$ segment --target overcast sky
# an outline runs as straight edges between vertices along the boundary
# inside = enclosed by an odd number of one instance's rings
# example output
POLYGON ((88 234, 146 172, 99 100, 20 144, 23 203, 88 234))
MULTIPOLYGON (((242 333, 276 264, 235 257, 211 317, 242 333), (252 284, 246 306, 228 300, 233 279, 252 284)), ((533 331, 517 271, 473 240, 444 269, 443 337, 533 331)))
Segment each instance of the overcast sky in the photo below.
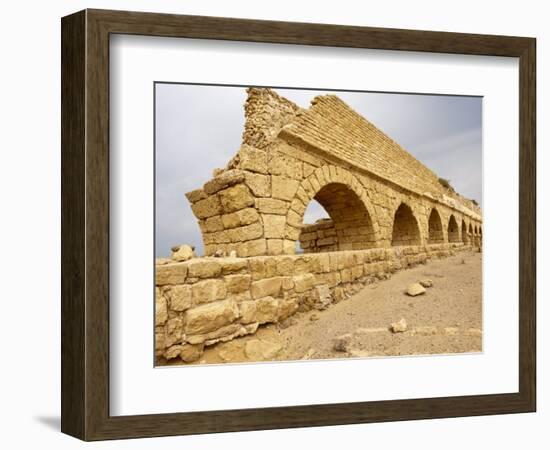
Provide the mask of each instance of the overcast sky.
MULTIPOLYGON (((177 84, 156 84, 156 237, 156 257, 168 256, 173 245, 185 243, 194 245, 198 255, 202 254, 203 246, 199 228, 185 196, 186 192, 199 188, 211 178, 214 168, 223 168, 239 149, 244 125, 244 103, 246 99, 246 89, 242 87, 204 86, 177 84)), ((314 96, 330 93, 335 94, 392 138, 440 177, 449 179, 457 192, 482 204, 482 99, 478 97, 464 97, 427 95, 281 89, 275 88, 278 93, 306 109, 314 96)), ((305 222, 310 223, 326 215, 321 206, 312 202, 306 213, 305 222)))

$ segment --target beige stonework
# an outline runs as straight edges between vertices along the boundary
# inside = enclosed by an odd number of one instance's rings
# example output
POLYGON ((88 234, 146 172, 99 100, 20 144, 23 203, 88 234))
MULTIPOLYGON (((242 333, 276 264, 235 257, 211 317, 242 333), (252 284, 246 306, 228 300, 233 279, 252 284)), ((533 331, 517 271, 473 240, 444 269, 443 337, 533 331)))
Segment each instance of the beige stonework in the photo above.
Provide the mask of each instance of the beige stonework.
POLYGON ((433 258, 445 257, 466 249, 482 247, 482 212, 476 204, 442 185, 436 175, 381 131, 334 95, 315 97, 308 109, 302 109, 268 89, 250 88, 245 106, 246 119, 242 145, 233 159, 202 187, 186 194, 203 236, 205 256, 184 261, 159 260, 156 269, 155 349, 158 356, 190 362, 199 359, 204 347, 254 333, 261 324, 281 321, 299 310, 327 308, 331 303, 341 301, 375 279, 433 258), (331 218, 312 224, 304 224, 304 212, 313 199, 321 204, 331 218), (304 253, 296 255, 297 241, 304 253))

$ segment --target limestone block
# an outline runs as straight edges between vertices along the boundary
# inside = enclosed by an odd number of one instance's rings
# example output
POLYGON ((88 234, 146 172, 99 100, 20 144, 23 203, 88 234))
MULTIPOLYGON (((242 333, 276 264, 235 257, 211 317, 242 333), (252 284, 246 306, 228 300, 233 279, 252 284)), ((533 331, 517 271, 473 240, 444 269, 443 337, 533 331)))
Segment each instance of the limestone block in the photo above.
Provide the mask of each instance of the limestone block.
POLYGON ((239 335, 242 325, 238 323, 233 323, 220 327, 213 331, 207 333, 201 334, 194 334, 186 336, 186 341, 191 344, 195 345, 199 344, 203 344, 206 346, 211 345, 217 342, 228 340, 239 335))
POLYGON ((277 275, 288 276, 293 275, 294 271, 294 262, 295 258, 288 256, 282 256, 276 259, 276 271, 277 275))
POLYGON ((221 204, 225 213, 229 213, 254 205, 254 198, 249 189, 245 184, 239 184, 223 190, 218 193, 221 204))
POLYGON ((260 324, 277 321, 278 317, 279 300, 269 296, 255 300, 240 303, 241 323, 245 324, 258 322, 260 324))
POLYGON ((201 357, 203 353, 204 345, 200 344, 196 345, 186 344, 182 344, 180 352, 180 357, 183 361, 188 363, 196 361, 201 357))
POLYGON ((177 343, 181 342, 182 338, 183 330, 183 323, 181 317, 177 316, 168 320, 166 324, 166 333, 169 340, 169 345, 172 345, 173 343, 177 343))
POLYGON ((192 285, 192 299, 195 304, 199 304, 212 302, 216 300, 220 300, 225 298, 227 293, 225 284, 222 279, 208 279, 203 281, 200 281, 192 285))
POLYGON ((196 202, 191 205, 191 208, 196 217, 200 219, 206 219, 206 218, 218 215, 222 213, 222 205, 218 196, 219 195, 212 195, 196 202))
POLYGON ((228 275, 224 277, 225 282, 227 291, 229 294, 233 294, 240 293, 249 289, 251 281, 251 275, 245 274, 238 274, 234 275, 228 275))
POLYGON ((156 332, 155 335, 155 349, 156 351, 163 350, 166 346, 165 333, 163 332, 156 332))
POLYGON ((272 197, 278 199, 290 201, 293 199, 299 186, 299 181, 293 180, 279 176, 272 176, 272 197))
MULTIPOLYGON (((263 214, 262 219, 264 226, 264 234, 266 238, 281 239, 284 237, 284 233, 286 220, 285 216, 272 214, 263 214)), ((281 246, 282 249, 282 243, 281 246)))
POLYGON ((195 203, 199 201, 200 200, 207 198, 208 195, 205 193, 203 189, 197 189, 192 191, 185 194, 186 197, 190 203, 195 203))
POLYGON ((155 312, 155 325, 162 325, 166 322, 168 317, 167 306, 166 298, 162 294, 158 288, 156 288, 155 312))
POLYGON ((244 173, 242 171, 233 169, 225 171, 206 183, 203 188, 206 194, 210 195, 215 193, 221 190, 239 183, 243 182, 245 179, 244 173))
POLYGON ((268 167, 268 172, 273 175, 284 175, 289 178, 297 180, 301 180, 303 176, 302 173, 302 163, 294 158, 281 154, 276 154, 269 160, 268 167))
POLYGON ((192 246, 186 245, 180 245, 172 248, 172 252, 171 259, 179 262, 183 262, 188 260, 194 257, 194 250, 192 246))
POLYGON ((315 277, 312 273, 307 273, 302 275, 294 276, 293 279, 295 286, 294 288, 297 293, 301 293, 307 291, 313 287, 315 282, 315 277))
POLYGON ((169 264, 155 267, 155 282, 157 286, 165 285, 170 284, 181 284, 185 282, 187 275, 187 262, 180 262, 182 263, 169 264))
POLYGON ((245 178, 245 182, 253 194, 257 197, 271 197, 271 177, 267 175, 259 174, 251 172, 246 172, 245 178))
POLYGON ((267 242, 267 251, 268 255, 281 255, 283 252, 283 240, 281 239, 268 239, 267 242))
POLYGON ((188 262, 188 277, 199 278, 211 278, 218 277, 221 273, 221 265, 217 259, 211 258, 199 258, 188 262))
POLYGON ((303 215, 299 214, 293 210, 292 209, 288 211, 287 218, 287 222, 289 225, 298 229, 301 229, 303 225, 303 215))
POLYGON ((287 224, 285 227, 285 231, 284 235, 285 239, 289 240, 294 241, 298 240, 301 232, 301 230, 287 224))
POLYGON ((243 145, 239 151, 238 156, 239 162, 239 166, 241 169, 248 170, 254 172, 266 174, 267 172, 267 156, 265 151, 254 148, 247 145, 243 145))
POLYGON ((294 268, 294 273, 297 275, 317 272, 319 267, 319 263, 315 255, 302 255, 297 257, 295 261, 294 268))
POLYGON ((224 258, 220 259, 220 263, 222 267, 222 273, 225 275, 240 273, 246 273, 248 269, 248 261, 245 259, 234 257, 224 258))
POLYGON ((314 172, 315 168, 316 167, 312 165, 304 162, 303 165, 303 177, 308 177, 314 172))
POLYGON ((223 230, 224 228, 222 221, 221 216, 212 216, 214 217, 210 217, 204 221, 203 230, 203 232, 209 233, 223 230))
POLYGON ((271 278, 266 278, 261 280, 255 281, 251 283, 251 294, 254 299, 271 296, 277 296, 281 293, 283 277, 273 277, 271 278))
POLYGON ((253 280, 260 280, 260 279, 273 277, 277 275, 277 259, 273 258, 265 257, 256 257, 249 260, 250 270, 253 280))
POLYGON ((261 223, 257 222, 252 224, 228 230, 226 232, 231 242, 236 243, 253 240, 262 237, 263 233, 263 228, 261 223))
POLYGON ((229 229, 251 224, 260 220, 260 216, 255 208, 245 208, 236 212, 228 214, 221 216, 222 224, 225 229, 229 229))
POLYGON ((417 283, 412 283, 414 284, 409 285, 406 291, 407 295, 411 296, 415 296, 423 294, 427 291, 426 290, 421 284, 417 283))
POLYGON ((282 345, 276 342, 259 340, 260 339, 254 339, 247 342, 244 350, 245 354, 249 360, 254 361, 272 361, 275 357, 281 353, 282 349, 282 345))
POLYGON ((267 214, 273 214, 286 215, 287 211, 288 211, 289 203, 283 200, 276 199, 272 198, 257 198, 255 202, 257 208, 260 213, 267 214))
POLYGON ((313 296, 315 300, 315 308, 320 310, 325 309, 332 303, 333 299, 328 285, 324 284, 315 285, 313 291, 313 296))
POLYGON ((182 349, 182 345, 173 345, 165 350, 163 354, 164 358, 168 360, 173 359, 179 357, 182 349))
POLYGON ((283 253, 287 255, 291 255, 295 254, 296 250, 296 242, 293 240, 284 239, 283 244, 283 253))
POLYGON ((204 334, 218 329, 235 321, 239 316, 239 309, 235 302, 228 300, 201 305, 188 310, 184 314, 185 332, 190 335, 195 334, 204 334))
POLYGON ((280 299, 279 303, 278 318, 279 321, 283 320, 291 316, 297 311, 299 307, 298 300, 297 296, 291 296, 289 297, 285 297, 284 299, 280 299))
POLYGON ((176 285, 171 287, 165 291, 165 295, 168 300, 169 308, 174 311, 183 311, 193 306, 191 291, 191 285, 176 285))
POLYGON ((250 257, 262 255, 265 255, 267 251, 267 246, 266 239, 257 239, 250 241, 246 242, 246 250, 245 252, 246 256, 250 257))

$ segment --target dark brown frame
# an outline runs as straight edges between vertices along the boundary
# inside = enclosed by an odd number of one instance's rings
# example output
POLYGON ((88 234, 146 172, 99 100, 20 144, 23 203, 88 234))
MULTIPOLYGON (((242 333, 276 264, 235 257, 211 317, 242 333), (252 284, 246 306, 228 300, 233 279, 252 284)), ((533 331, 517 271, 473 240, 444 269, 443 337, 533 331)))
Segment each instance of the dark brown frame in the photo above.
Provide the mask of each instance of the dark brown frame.
POLYGON ((532 38, 281 22, 99 10, 86 10, 62 18, 62 363, 62 407, 61 428, 63 432, 85 440, 94 440, 285 428, 526 412, 536 410, 536 112, 535 104, 536 40, 532 38), (520 93, 519 109, 520 121, 519 159, 520 163, 519 212, 519 393, 299 406, 253 409, 113 417, 109 415, 109 56, 109 35, 113 33, 260 42, 427 52, 519 57, 520 93))

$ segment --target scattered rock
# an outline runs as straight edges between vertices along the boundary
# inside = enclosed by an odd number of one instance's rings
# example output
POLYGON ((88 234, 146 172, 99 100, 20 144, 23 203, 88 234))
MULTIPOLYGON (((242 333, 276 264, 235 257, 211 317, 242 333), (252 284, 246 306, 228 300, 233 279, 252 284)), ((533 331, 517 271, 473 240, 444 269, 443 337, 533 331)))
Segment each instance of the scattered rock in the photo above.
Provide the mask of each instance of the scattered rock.
POLYGON ((181 246, 172 247, 172 259, 176 261, 181 262, 186 261, 194 257, 194 247, 187 245, 179 245, 181 246))
POLYGON ((225 256, 225 252, 223 250, 219 249, 215 251, 213 255, 215 257, 219 257, 217 258, 225 256))
POLYGON ((194 345, 188 344, 184 344, 181 348, 180 357, 183 361, 188 363, 193 362, 199 360, 203 353, 204 348, 203 344, 194 345))
POLYGON ((312 321, 318 321, 320 318, 319 314, 315 313, 314 313, 310 315, 309 320, 312 321))
POLYGON ((419 281, 419 283, 420 285, 425 288, 429 288, 433 286, 433 281, 430 279, 423 279, 419 281))
POLYGON ((172 259, 168 258, 156 258, 155 263, 157 265, 165 265, 170 263, 171 261, 172 263, 172 259))
POLYGON ((232 250, 231 252, 230 250, 229 257, 231 258, 235 258, 237 257, 237 253, 236 250, 232 250))
POLYGON ((323 310, 327 308, 331 304, 333 300, 329 287, 325 284, 321 284, 314 287, 313 293, 315 300, 315 308, 319 310, 323 310))
POLYGON ((410 296, 415 296, 424 294, 427 290, 419 283, 412 283, 407 289, 406 294, 410 296))
POLYGON ((395 322, 390 325, 390 328, 393 333, 398 333, 407 331, 407 324, 406 319, 402 318, 397 322, 395 322))
POLYGON ((241 342, 237 341, 230 341, 226 343, 219 344, 218 356, 225 362, 239 361, 244 359, 243 347, 241 342))
POLYGON ((247 358, 251 360, 256 361, 273 360, 282 350, 282 345, 278 343, 269 341, 264 341, 257 339, 252 339, 246 343, 244 348, 244 352, 247 358))
POLYGON ((352 334, 348 333, 337 337, 333 339, 333 349, 336 351, 341 352, 347 352, 351 344, 352 338, 352 334))

